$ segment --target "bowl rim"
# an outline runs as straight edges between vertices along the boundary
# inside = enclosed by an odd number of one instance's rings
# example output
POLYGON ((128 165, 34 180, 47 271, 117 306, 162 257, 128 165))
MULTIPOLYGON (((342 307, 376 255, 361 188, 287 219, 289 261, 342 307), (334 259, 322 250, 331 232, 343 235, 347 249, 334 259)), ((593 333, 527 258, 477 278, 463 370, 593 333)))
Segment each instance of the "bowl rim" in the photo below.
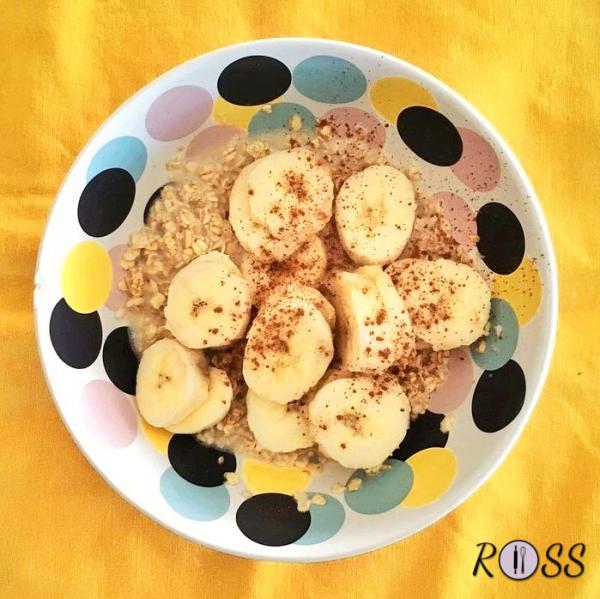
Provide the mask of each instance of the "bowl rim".
POLYGON ((283 36, 251 40, 224 46, 196 56, 177 65, 150 81, 119 105, 95 130, 73 160, 58 189, 46 220, 39 246, 34 273, 33 301, 34 326, 38 356, 50 395, 63 423, 79 450, 102 478, 120 497, 155 522, 179 536, 210 549, 243 558, 292 563, 310 563, 331 561, 364 554, 385 547, 409 537, 439 522, 473 495, 497 470, 522 434, 540 397, 547 378, 555 347, 558 323, 558 273, 556 259, 549 228, 537 195, 524 169, 514 153, 495 128, 474 106, 446 83, 419 67, 403 59, 376 49, 340 40, 314 37, 287 37, 283 36), (98 465, 92 455, 81 446, 61 408, 43 358, 40 333, 42 322, 36 299, 40 289, 40 262, 48 239, 47 234, 57 206, 57 200, 83 154, 115 116, 123 111, 141 95, 162 80, 203 58, 229 50, 242 50, 260 45, 263 51, 282 43, 305 44, 314 45, 316 51, 325 46, 329 49, 333 45, 374 58, 382 58, 398 64, 417 80, 441 89, 454 102, 480 125, 503 152, 525 189, 529 201, 540 224, 543 243, 548 261, 549 279, 547 283, 550 320, 550 334, 536 385, 533 390, 531 403, 523 409, 505 444, 491 465, 480 478, 438 514, 434 520, 401 535, 392 530, 376 540, 330 555, 320 556, 317 550, 314 555, 300 557, 284 554, 274 556, 233 548, 224 544, 202 541, 183 531, 178 530, 156 514, 149 513, 143 505, 129 497, 111 481, 98 465))

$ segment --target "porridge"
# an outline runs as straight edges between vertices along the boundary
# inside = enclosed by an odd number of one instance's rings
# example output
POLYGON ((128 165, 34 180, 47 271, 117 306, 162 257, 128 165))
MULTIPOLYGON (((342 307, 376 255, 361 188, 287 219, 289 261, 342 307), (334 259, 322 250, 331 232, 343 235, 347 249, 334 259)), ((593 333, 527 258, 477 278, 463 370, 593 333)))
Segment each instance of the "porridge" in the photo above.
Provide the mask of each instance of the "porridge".
POLYGON ((429 397, 447 375, 449 350, 475 342, 484 335, 490 308, 490 287, 476 271, 472 254, 455 240, 439 203, 417 192, 418 174, 406 171, 369 145, 368 133, 360 128, 341 138, 328 121, 319 123, 315 136, 307 137, 292 119, 287 139, 269 142, 238 139, 217 155, 200 161, 186 160, 183 150, 167 165, 172 180, 149 210, 144 227, 132 235, 121 262, 125 275, 119 286, 129 296, 122 312, 130 321, 134 343, 141 354, 136 399, 141 415, 151 424, 178 433, 193 434, 207 444, 238 451, 275 464, 319 469, 328 459, 350 468, 377 469, 401 442, 411 422, 426 410, 429 397))

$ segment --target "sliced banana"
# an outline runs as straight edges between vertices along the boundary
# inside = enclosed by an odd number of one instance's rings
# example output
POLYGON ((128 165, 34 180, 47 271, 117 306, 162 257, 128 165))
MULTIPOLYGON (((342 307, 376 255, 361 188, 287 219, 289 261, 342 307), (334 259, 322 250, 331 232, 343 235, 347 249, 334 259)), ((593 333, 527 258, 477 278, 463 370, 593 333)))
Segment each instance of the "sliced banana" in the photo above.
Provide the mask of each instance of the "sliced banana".
POLYGON ((332 330, 335 328, 336 320, 335 310, 332 304, 325 298, 323 294, 313 287, 296 283, 290 283, 289 285, 276 287, 265 299, 265 303, 272 304, 277 303, 282 298, 297 297, 308 301, 316 307, 322 314, 332 330))
POLYGON ((357 264, 383 265, 397 259, 407 243, 412 231, 416 211, 415 192, 411 182, 402 172, 390 166, 382 165, 373 165, 346 179, 337 196, 335 204, 335 217, 340 240, 346 251, 357 264))
POLYGON ((289 296, 282 294, 276 300, 266 303, 259 311, 248 333, 243 363, 243 376, 249 388, 265 399, 283 404, 300 399, 306 392, 318 382, 325 372, 333 356, 333 345, 332 332, 324 316, 310 301, 293 295, 289 296))
POLYGON ((273 153, 255 163, 255 168, 250 172, 248 183, 253 192, 250 202, 250 209, 253 219, 265 226, 272 236, 279 239, 292 237, 300 245, 306 242, 325 226, 331 217, 333 200, 333 184, 329 171, 324 165, 319 163, 313 152, 306 148, 297 148, 273 153))
POLYGON ((181 343, 191 348, 205 348, 226 346, 244 335, 249 321, 251 306, 251 299, 249 287, 236 266, 226 255, 216 252, 212 252, 197 258, 177 273, 173 279, 169 288, 167 303, 164 312, 168 328, 181 343))
POLYGON ((208 396, 209 378, 205 359, 201 352, 192 352, 173 339, 162 339, 149 346, 142 354, 137 373, 136 400, 138 408, 143 418, 152 425, 158 427, 165 427, 181 421, 205 402, 208 396))
POLYGON ((255 167, 256 163, 252 163, 243 169, 236 180, 231 190, 229 202, 229 221, 240 244, 246 251, 254 255, 256 259, 264 262, 281 261, 289 257, 299 248, 286 240, 274 238, 263 225, 253 220, 250 208, 250 192, 255 193, 248 185, 249 174, 255 167))
POLYGON ((248 425, 255 437, 259 448, 265 449, 275 452, 289 452, 303 448, 310 447, 314 442, 311 435, 305 406, 297 406, 293 404, 283 405, 277 402, 266 400, 249 389, 246 399, 248 425))
POLYGON ((336 314, 333 306, 318 290, 311 287, 303 286, 302 290, 306 299, 310 301, 321 313, 332 330, 335 330, 336 320, 336 314))
POLYGON ((402 272, 412 266, 419 261, 419 259, 413 258, 405 258, 391 263, 385 267, 385 271, 391 278, 395 286, 398 279, 402 272))
POLYGON ((366 276, 374 283, 381 298, 385 312, 384 326, 389 337, 390 361, 394 362, 401 361, 410 355, 415 346, 415 337, 408 310, 402 299, 395 288, 392 278, 378 266, 363 266, 356 270, 357 273, 366 276))
POLYGON ((394 280, 396 288, 403 299, 411 316, 413 328, 420 339, 432 345, 434 350, 445 350, 471 344, 481 336, 489 318, 491 295, 490 288, 482 277, 469 266, 444 259, 439 259, 434 261, 418 260, 410 260, 406 266, 401 265, 404 261, 396 262, 394 280))
POLYGON ((335 306, 338 326, 336 344, 342 365, 346 369, 353 372, 383 372, 395 362, 408 355, 414 346, 414 338, 407 312, 398 294, 394 292, 392 281, 379 267, 369 267, 365 270, 359 269, 355 273, 338 272, 335 277, 333 300, 335 306))
POLYGON ((404 438, 410 422, 410 409, 409 402, 401 386, 396 381, 360 375, 356 376, 335 378, 321 387, 309 404, 308 411, 312 433, 322 452, 343 466, 349 468, 372 468, 384 462, 404 438))
POLYGON ((220 422, 226 415, 230 408, 233 395, 233 388, 226 371, 211 367, 208 370, 209 381, 207 398, 200 406, 179 423, 165 426, 166 429, 174 433, 183 434, 195 434, 220 422))
POLYGON ((343 367, 353 372, 384 370, 382 362, 378 352, 388 350, 385 340, 376 326, 378 312, 383 310, 381 299, 373 283, 363 275, 345 272, 337 272, 333 285, 334 290, 333 299, 336 312, 337 324, 336 347, 341 359, 343 367))
POLYGON ((284 261, 267 263, 259 261, 250 253, 244 254, 241 261, 240 268, 242 274, 250 286, 254 304, 259 305, 272 290, 279 286, 287 286, 293 283, 314 287, 319 284, 327 269, 327 256, 324 244, 319 238, 315 238, 298 249, 290 258, 284 261))
POLYGON ((328 169, 318 162, 314 154, 306 148, 297 148, 273 153, 252 163, 241 172, 231 191, 229 219, 240 244, 260 261, 281 261, 291 256, 295 251, 312 238, 324 227, 331 217, 333 198, 333 183, 328 169))

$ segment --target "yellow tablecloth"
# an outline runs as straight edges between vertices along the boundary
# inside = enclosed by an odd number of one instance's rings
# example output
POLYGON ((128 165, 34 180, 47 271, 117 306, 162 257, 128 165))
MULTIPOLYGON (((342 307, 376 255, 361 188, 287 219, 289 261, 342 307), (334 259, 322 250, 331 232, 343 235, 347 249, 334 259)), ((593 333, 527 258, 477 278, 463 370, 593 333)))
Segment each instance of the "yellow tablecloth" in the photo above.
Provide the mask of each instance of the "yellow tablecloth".
POLYGON ((600 236, 598 232, 598 174, 600 170, 600 3, 596 0, 407 1, 379 0, 168 1, 5 0, 0 15, 0 395, 0 596, 10 598, 47 597, 324 597, 328 598, 383 597, 594 597, 600 588, 599 550, 600 450, 598 275, 600 236), (243 40, 284 35, 330 37, 375 47, 413 62, 449 83, 486 115, 515 150, 536 187, 552 231, 560 269, 560 329, 552 369, 540 403, 518 445, 491 480, 453 514, 413 538, 368 555, 329 564, 299 565, 259 563, 222 555, 180 539, 136 511, 109 488, 78 451, 53 406, 37 359, 32 317, 32 279, 39 240, 57 188, 80 148, 107 116, 133 92, 172 66, 206 51, 243 40), (492 541, 499 547, 513 538, 526 538, 543 551, 551 542, 586 542, 585 573, 577 579, 534 577, 524 582, 512 582, 497 572, 493 579, 471 576, 479 542, 492 541))

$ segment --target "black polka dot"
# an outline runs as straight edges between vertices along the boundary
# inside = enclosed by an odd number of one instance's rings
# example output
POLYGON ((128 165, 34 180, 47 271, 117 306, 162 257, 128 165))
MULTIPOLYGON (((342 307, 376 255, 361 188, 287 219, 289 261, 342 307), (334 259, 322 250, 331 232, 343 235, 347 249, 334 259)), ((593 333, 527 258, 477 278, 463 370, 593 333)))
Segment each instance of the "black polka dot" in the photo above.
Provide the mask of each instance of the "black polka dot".
POLYGON ((400 113, 397 119, 397 129, 404 143, 418 156, 429 163, 440 166, 450 166, 456 163, 461 158, 463 149, 462 139, 456 128, 446 116, 430 108, 421 106, 413 106, 405 109, 400 113))
POLYGON ((49 329, 51 342, 57 354, 61 360, 71 367, 81 369, 90 366, 98 357, 102 343, 102 327, 100 318, 97 312, 82 314, 71 309, 63 298, 54 307, 51 315, 49 329))
POLYGON ((136 385, 136 378, 139 361, 132 347, 128 327, 119 327, 111 332, 106 339, 103 348, 103 361, 106 372, 110 380, 120 389, 128 394, 135 395, 136 385))
POLYGON ((241 504, 236 514, 237 525, 243 534, 254 542, 270 546, 281 546, 290 544, 301 538, 309 528, 311 521, 310 512, 298 512, 296 501, 290 496, 278 493, 267 493, 256 495, 248 499, 241 504))
POLYGON ((152 208, 156 201, 160 198, 162 190, 168 184, 164 184, 158 188, 153 192, 148 201, 144 209, 143 218, 145 223, 147 224, 150 214, 152 208))
POLYGON ((171 438, 168 448, 168 458, 174 470, 183 478, 189 482, 204 487, 215 487, 224 484, 224 476, 226 472, 235 472, 237 463, 233 454, 204 445, 192 435, 183 435, 177 434, 171 438))
POLYGON ((525 248, 525 239, 522 227, 518 219, 512 211, 505 205, 497 202, 490 202, 481 207, 478 212, 476 218, 479 240, 476 245, 485 263, 490 269, 499 274, 509 274, 516 270, 523 259, 525 248))
POLYGON ((517 362, 511 360, 495 371, 484 371, 477 383, 473 396, 472 405, 472 413, 475 424, 482 431, 492 433, 501 430, 514 420, 522 408, 524 402, 526 390, 526 383, 524 373, 517 362))
POLYGON ((78 205, 78 219, 81 227, 87 234, 93 237, 101 237, 109 234, 116 230, 123 222, 129 213, 135 197, 136 186, 133 177, 125 170, 118 168, 110 168, 99 173, 89 181, 81 194, 78 205))
POLYGON ((285 64, 274 58, 266 56, 249 56, 237 60, 227 66, 219 77, 217 85, 219 93, 225 100, 236 105, 249 106, 259 105, 273 101, 287 91, 291 83, 292 76, 285 64))
POLYGON ((404 461, 409 457, 419 451, 432 447, 444 447, 448 440, 449 434, 440 432, 440 424, 445 416, 427 411, 412 422, 404 439, 398 448, 393 453, 391 457, 404 461))

